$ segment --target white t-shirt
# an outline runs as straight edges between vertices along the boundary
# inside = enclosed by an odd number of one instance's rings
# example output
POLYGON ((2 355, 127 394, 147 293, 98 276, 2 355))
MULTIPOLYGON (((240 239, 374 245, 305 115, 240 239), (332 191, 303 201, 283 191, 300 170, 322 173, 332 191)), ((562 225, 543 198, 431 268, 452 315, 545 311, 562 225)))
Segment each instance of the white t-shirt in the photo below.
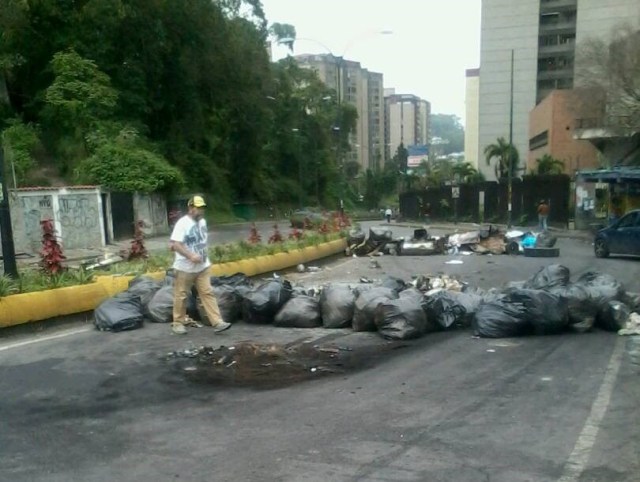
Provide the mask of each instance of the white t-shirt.
POLYGON ((211 264, 208 257, 208 234, 206 221, 202 218, 197 222, 187 215, 179 219, 174 228, 170 238, 171 241, 183 243, 187 250, 200 255, 203 261, 199 263, 192 262, 176 251, 173 266, 175 270, 192 273, 198 273, 209 267, 211 264))
POLYGON ((392 216, 392 210, 390 209, 386 209, 385 214, 386 215, 390 216, 391 214, 392 216))

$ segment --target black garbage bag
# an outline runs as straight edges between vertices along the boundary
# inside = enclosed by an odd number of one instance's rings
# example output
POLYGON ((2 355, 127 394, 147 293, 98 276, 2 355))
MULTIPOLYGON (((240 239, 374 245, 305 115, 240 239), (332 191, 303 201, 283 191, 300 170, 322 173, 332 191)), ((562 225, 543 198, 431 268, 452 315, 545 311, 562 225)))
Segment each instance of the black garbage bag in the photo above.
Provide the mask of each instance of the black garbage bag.
POLYGON ((292 290, 291 284, 287 281, 277 280, 272 280, 260 285, 244 296, 242 307, 242 317, 245 322, 255 324, 267 324, 272 323, 276 314, 287 301, 291 298, 292 290))
POLYGON ((565 297, 542 290, 536 290, 521 289, 517 290, 511 290, 507 295, 507 301, 514 303, 520 303, 525 309, 524 318, 532 325, 534 333, 538 335, 554 334, 559 333, 565 330, 569 324, 569 314, 568 301, 565 297))
MULTIPOLYGON (((226 322, 232 323, 237 321, 241 318, 242 310, 242 302, 243 298, 236 287, 232 285, 218 285, 213 287, 214 294, 219 308, 222 319, 226 322)), ((210 323, 207 316, 202 303, 198 296, 197 303, 200 319, 210 323)))
POLYGON ((320 307, 318 299, 309 296, 299 295, 288 300, 276 315, 273 324, 278 327, 303 328, 314 328, 322 325, 322 321, 320 313, 320 307))
POLYGON ((386 276, 381 282, 378 286, 389 288, 399 293, 406 288, 406 283, 401 279, 396 277, 390 276, 386 276))
POLYGON ((346 285, 339 285, 335 286, 329 286, 324 289, 321 294, 319 303, 323 326, 326 328, 346 328, 350 326, 353 318, 355 303, 355 296, 352 290, 346 285))
POLYGON ((553 294, 561 296, 567 300, 569 316, 569 324, 577 331, 581 332, 588 331, 593 325, 598 311, 598 307, 592 298, 588 290, 583 286, 575 283, 564 287, 557 287, 550 291, 553 294))
POLYGON ((576 280, 575 284, 581 285, 585 287, 589 293, 593 301, 599 309, 603 309, 611 301, 624 301, 626 297, 626 291, 623 285, 616 280, 613 276, 596 272, 587 272, 582 275, 576 280))
POLYGON ((567 267, 557 264, 553 264, 542 268, 532 277, 524 283, 523 288, 526 289, 543 289, 550 290, 554 288, 568 285, 570 280, 570 272, 567 267))
POLYGON ((399 297, 402 298, 410 298, 422 303, 422 302, 424 298, 424 293, 418 289, 412 286, 412 287, 405 289, 399 293, 399 297))
MULTIPOLYGON (((143 307, 143 311, 146 318, 153 322, 160 323, 169 323, 173 321, 173 303, 174 289, 173 285, 165 285, 156 292, 146 306, 143 307)), ((194 320, 200 320, 200 315, 198 309, 198 304, 193 291, 188 294, 187 301, 187 315, 194 320)))
POLYGON ((626 327, 626 324, 631 312, 628 306, 619 301, 609 301, 604 307, 600 309, 596 317, 596 325, 602 329, 608 331, 616 332, 626 327))
POLYGON ((237 286, 244 285, 251 286, 252 284, 251 280, 245 274, 241 273, 236 273, 236 274, 225 276, 211 276, 210 281, 212 286, 216 287, 217 286, 225 285, 230 286, 237 286))
POLYGON ((376 307, 381 303, 388 300, 398 298, 397 292, 389 288, 381 287, 375 287, 362 293, 356 298, 352 325, 354 331, 375 331, 376 328, 374 316, 376 307))
POLYGON ((94 311, 94 323, 98 330, 116 332, 141 328, 143 324, 142 304, 139 296, 124 292, 102 302, 94 311))
POLYGON ((393 235, 392 231, 384 228, 376 227, 370 227, 368 240, 378 243, 384 243, 389 242, 393 240, 393 235))
POLYGON ((374 311, 374 322, 381 336, 386 339, 398 340, 402 340, 418 338, 427 332, 427 317, 419 301, 411 297, 405 297, 397 299, 384 301, 377 305, 374 311))
POLYGON ((557 237, 552 236, 549 232, 545 231, 538 234, 536 238, 535 247, 540 248, 550 248, 554 247, 557 241, 557 237))
POLYGON ((526 319, 524 307, 518 303, 510 303, 503 300, 499 301, 483 302, 479 307, 473 318, 472 326, 476 336, 491 338, 496 338, 522 336, 531 333, 531 325, 526 319))
POLYGON ((144 308, 150 301, 158 290, 163 286, 162 282, 159 282, 147 276, 140 276, 133 279, 129 282, 129 286, 126 292, 139 297, 142 305, 144 308))
POLYGON ((351 229, 348 233, 347 242, 348 246, 359 245, 365 241, 366 235, 362 230, 358 229, 351 229))
POLYGON ((438 329, 445 329, 460 328, 468 326, 471 322, 471 318, 481 300, 474 300, 471 295, 467 295, 463 293, 445 290, 441 290, 424 298, 423 306, 428 320, 437 323, 438 329))

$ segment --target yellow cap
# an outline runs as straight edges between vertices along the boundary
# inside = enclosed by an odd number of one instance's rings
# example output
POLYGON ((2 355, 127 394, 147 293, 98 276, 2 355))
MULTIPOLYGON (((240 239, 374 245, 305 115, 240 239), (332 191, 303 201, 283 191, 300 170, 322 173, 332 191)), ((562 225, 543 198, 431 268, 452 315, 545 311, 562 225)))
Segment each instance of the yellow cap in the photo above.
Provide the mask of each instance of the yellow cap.
POLYGON ((191 206, 199 208, 206 207, 206 204, 202 196, 193 196, 188 202, 188 206, 191 206))

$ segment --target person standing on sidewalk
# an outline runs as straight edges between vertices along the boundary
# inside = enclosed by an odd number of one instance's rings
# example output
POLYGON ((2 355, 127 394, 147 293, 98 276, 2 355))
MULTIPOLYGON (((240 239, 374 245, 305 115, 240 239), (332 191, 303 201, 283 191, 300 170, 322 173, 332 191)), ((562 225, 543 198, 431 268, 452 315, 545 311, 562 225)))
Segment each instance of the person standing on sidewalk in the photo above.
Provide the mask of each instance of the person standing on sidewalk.
POLYGON ((550 210, 549 204, 543 199, 540 202, 537 209, 539 224, 539 228, 544 231, 547 231, 548 227, 547 223, 550 210))
POLYGON ((387 223, 390 223, 391 221, 392 215, 392 211, 390 207, 387 207, 386 211, 385 212, 385 217, 387 221, 387 223))
POLYGON ((202 196, 194 196, 188 200, 188 213, 180 218, 174 228, 170 238, 170 247, 175 254, 173 266, 175 273, 173 317, 172 330, 174 334, 186 334, 186 326, 202 326, 190 319, 186 317, 187 298, 194 284, 209 321, 216 333, 230 328, 230 323, 223 321, 210 281, 209 269, 211 265, 208 255, 208 234, 206 221, 203 216, 206 204, 202 196))

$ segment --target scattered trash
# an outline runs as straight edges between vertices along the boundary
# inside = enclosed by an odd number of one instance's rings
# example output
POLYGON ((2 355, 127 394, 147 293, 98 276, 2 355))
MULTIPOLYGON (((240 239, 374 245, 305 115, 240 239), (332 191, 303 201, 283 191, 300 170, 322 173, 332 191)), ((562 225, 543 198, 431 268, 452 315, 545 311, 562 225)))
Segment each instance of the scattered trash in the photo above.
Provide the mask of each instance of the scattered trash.
POLYGON ((464 264, 462 260, 451 260, 446 262, 445 263, 445 264, 456 265, 464 264))
POLYGON ((632 313, 627 320, 625 327, 618 331, 618 334, 626 336, 633 335, 640 335, 640 315, 637 313, 632 313))
POLYGON ((487 349, 486 351, 490 353, 494 353, 497 351, 494 349, 487 349))
POLYGON ((298 273, 301 273, 305 272, 305 265, 303 264, 298 264, 296 269, 298 273))
POLYGON ((313 273, 322 271, 322 268, 315 266, 309 266, 308 268, 307 266, 307 271, 313 273))

